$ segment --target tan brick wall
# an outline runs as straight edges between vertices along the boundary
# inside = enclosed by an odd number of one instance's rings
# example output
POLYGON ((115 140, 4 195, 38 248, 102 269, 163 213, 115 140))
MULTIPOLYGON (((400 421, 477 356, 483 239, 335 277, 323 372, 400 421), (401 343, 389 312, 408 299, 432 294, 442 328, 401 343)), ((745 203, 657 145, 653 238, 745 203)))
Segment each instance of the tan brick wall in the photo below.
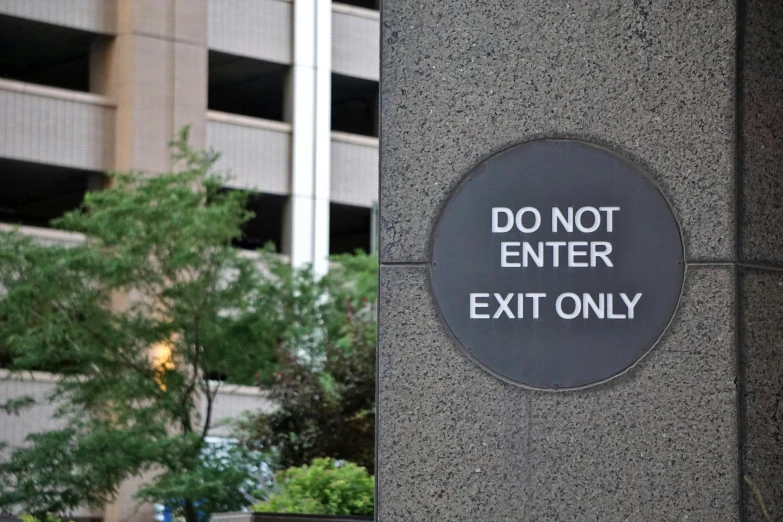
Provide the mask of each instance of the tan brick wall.
MULTIPOLYGON (((8 448, 0 453, 0 459, 6 458, 12 449, 23 446, 28 435, 58 428, 62 423, 53 417, 57 406, 48 400, 48 396, 53 390, 55 385, 53 376, 45 373, 33 372, 15 376, 10 379, 8 372, 0 369, 0 403, 4 403, 10 399, 26 396, 33 397, 37 402, 35 406, 25 411, 20 415, 10 415, 0 412, 0 442, 8 443, 8 448)), ((76 515, 101 515, 100 511, 84 509, 72 513, 76 515)))
POLYGON ((378 198, 378 138, 352 135, 333 131, 331 146, 331 200, 340 203, 366 207, 370 207, 378 198))
MULTIPOLYGON (((10 449, 0 453, 0 459, 7 457, 9 450, 23 445, 28 435, 58 428, 62 423, 54 417, 56 406, 47 397, 55 388, 55 377, 51 374, 36 372, 11 375, 7 370, 0 370, 0 403, 23 396, 32 396, 39 402, 33 408, 26 410, 19 416, 0 413, 0 441, 7 443, 10 449)), ((270 411, 275 407, 258 388, 245 386, 225 385, 219 390, 213 409, 213 428, 210 432, 211 436, 230 436, 230 429, 225 422, 240 415, 246 411, 270 411)), ((140 505, 131 498, 138 488, 149 476, 132 478, 122 484, 117 501, 105 509, 106 522, 132 521, 137 522, 152 522, 154 513, 151 505, 140 505)), ((101 514, 101 511, 80 510, 76 515, 101 514)), ((202 414, 206 408, 206 404, 202 404, 202 414)))
MULTIPOLYGON (((48 374, 35 373, 8 379, 8 372, 0 370, 0 403, 4 403, 10 399, 26 396, 34 397, 37 402, 35 406, 18 416, 10 415, 0 412, 0 441, 8 444, 9 450, 23 445, 25 439, 29 434, 56 429, 60 424, 54 417, 55 407, 47 398, 47 394, 51 393, 54 388, 53 378, 48 374)), ((7 456, 8 449, 2 455, 7 456)))
POLYGON ((280 63, 291 63, 293 46, 293 2, 284 0, 209 0, 208 29, 209 49, 280 63))
POLYGON ((112 137, 114 133, 115 109, 111 101, 102 96, 34 85, 0 78, 0 157, 4 157, 81 169, 100 171, 111 168, 114 159, 112 137))
POLYGON ((333 4, 332 27, 332 70, 337 73, 375 81, 379 80, 379 35, 380 19, 379 12, 340 4, 333 4))
POLYGON ((113 34, 116 30, 116 3, 112 0, 0 0, 0 13, 98 33, 113 34))
POLYGON ((229 186, 260 191, 267 193, 286 195, 290 193, 291 143, 291 127, 289 123, 267 121, 229 114, 210 111, 207 123, 207 145, 222 154, 216 168, 222 171, 228 171, 232 178, 229 182, 229 186))

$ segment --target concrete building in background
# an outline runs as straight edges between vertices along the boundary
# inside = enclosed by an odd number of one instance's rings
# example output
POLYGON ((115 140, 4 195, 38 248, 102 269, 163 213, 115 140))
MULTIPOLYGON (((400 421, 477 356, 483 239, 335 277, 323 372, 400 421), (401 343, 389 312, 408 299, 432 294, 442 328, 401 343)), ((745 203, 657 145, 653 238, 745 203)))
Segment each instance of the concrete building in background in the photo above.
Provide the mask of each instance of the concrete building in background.
POLYGON ((253 190, 251 206, 257 217, 248 225, 243 247, 256 248, 270 240, 297 265, 312 263, 318 271, 325 271, 327 254, 372 249, 373 210, 377 196, 377 123, 379 14, 374 0, 347 0, 343 3, 313 0, 0 0, 0 222, 46 227, 50 219, 78 206, 86 191, 100 187, 103 173, 110 170, 166 171, 171 166, 167 143, 182 126, 191 125, 193 145, 211 147, 223 154, 217 167, 232 172, 231 187, 253 190))
MULTIPOLYGON (((48 229, 50 220, 78 206, 88 190, 100 190, 108 170, 163 172, 171 167, 168 143, 182 126, 190 125, 193 146, 214 148, 223 155, 217 166, 233 175, 228 189, 250 189, 254 194, 249 205, 257 216, 248 225, 240 247, 254 249, 270 241, 296 265, 312 264, 318 272, 326 271, 328 254, 373 249, 374 212, 378 191, 378 149, 377 126, 379 14, 375 0, 211 0, 0 0, 0 224, 24 224, 23 230, 45 242, 71 243, 81 241, 80 235, 48 229)), ((0 440, 19 445, 28 434, 52 427, 52 407, 42 405, 21 418, 0 415, 0 440)), ((152 520, 152 506, 139 507, 131 498, 139 482, 128 481, 114 504, 78 514, 102 517, 107 522, 152 520)), ((255 387, 227 386, 218 397, 215 420, 229 418, 245 410, 271 407, 255 387)), ((40 374, 10 379, 0 369, 0 403, 12 396, 45 394, 52 386, 51 376, 40 374)), ((212 435, 224 435, 218 427, 212 435)))

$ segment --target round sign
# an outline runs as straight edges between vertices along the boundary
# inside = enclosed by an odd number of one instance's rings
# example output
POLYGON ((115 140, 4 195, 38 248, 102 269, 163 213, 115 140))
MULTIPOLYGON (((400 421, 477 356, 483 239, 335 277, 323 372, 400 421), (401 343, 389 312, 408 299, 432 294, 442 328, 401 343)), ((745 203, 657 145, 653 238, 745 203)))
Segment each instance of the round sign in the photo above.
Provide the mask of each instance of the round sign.
POLYGON ((460 347, 485 369, 510 383, 545 389, 577 388, 603 382, 626 371, 653 347, 672 319, 682 290, 684 273, 683 245, 678 225, 668 202, 637 165, 603 147, 572 140, 545 140, 517 145, 496 154, 474 168, 453 192, 442 209, 433 232, 429 263, 432 292, 441 318, 460 347))

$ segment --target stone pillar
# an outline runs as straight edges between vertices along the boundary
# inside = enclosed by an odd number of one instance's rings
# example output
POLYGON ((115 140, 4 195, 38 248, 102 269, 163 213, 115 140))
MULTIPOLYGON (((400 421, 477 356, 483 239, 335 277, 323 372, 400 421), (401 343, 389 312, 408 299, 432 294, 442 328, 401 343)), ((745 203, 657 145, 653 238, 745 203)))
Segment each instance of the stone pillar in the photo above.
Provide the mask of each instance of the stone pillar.
POLYGON ((451 0, 439 2, 395 0, 384 3, 382 32, 379 368, 378 399, 378 521, 387 522, 415 520, 462 521, 566 521, 763 520, 752 491, 742 485, 744 474, 750 474, 777 518, 783 515, 783 469, 781 383, 783 372, 783 259, 781 158, 781 43, 783 12, 776 2, 755 0, 737 3, 729 0, 606 2, 520 2, 451 0), (492 153, 513 144, 546 137, 573 138, 602 144, 640 163, 668 199, 679 222, 685 247, 685 284, 678 311, 657 346, 631 370, 610 382, 580 391, 555 392, 533 391, 507 384, 481 370, 455 346, 436 314, 427 278, 428 245, 434 222, 447 196, 469 170, 492 153))
POLYGON ((316 273, 323 274, 328 270, 329 243, 331 114, 331 2, 320 0, 294 0, 294 61, 286 89, 285 111, 286 119, 292 122, 292 170, 291 194, 285 210, 283 233, 283 252, 289 255, 293 266, 311 265, 316 273))
MULTIPOLYGON (((197 149, 206 146, 207 75, 208 59, 207 36, 207 0, 117 0, 117 35, 112 39, 96 43, 91 55, 91 91, 109 96, 116 104, 114 170, 159 173, 167 171, 172 167, 170 142, 184 125, 190 125, 190 144, 197 149)), ((142 522, 154 520, 153 506, 140 503, 132 497, 141 485, 149 480, 149 476, 128 478, 121 486, 116 499, 105 506, 104 517, 105 522, 135 521, 142 522)), ((116 307, 125 307, 129 296, 117 295, 112 304, 116 307)))
POLYGON ((114 169, 162 172, 171 168, 169 143, 183 126, 191 125, 191 145, 200 148, 206 144, 205 130, 207 101, 207 0, 118 0, 117 13, 117 37, 96 44, 91 56, 91 90, 108 96, 117 102, 114 169))
MULTIPOLYGON (((168 171, 172 167, 170 143, 184 126, 190 126, 190 145, 202 149, 206 144, 206 125, 208 66, 207 31, 207 0, 116 0, 117 34, 114 38, 94 40, 90 57, 90 91, 109 97, 117 105, 113 132, 106 134, 114 137, 114 157, 112 170, 157 173, 168 171)), ((119 308, 127 305, 127 296, 116 296, 112 305, 119 308)))

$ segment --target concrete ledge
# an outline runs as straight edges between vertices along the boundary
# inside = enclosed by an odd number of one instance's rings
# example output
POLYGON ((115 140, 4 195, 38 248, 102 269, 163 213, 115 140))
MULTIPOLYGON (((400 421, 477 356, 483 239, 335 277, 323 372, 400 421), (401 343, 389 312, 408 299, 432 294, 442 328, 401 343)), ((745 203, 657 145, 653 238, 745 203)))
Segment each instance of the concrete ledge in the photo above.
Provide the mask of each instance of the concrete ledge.
POLYGON ((28 371, 12 371, 4 369, 0 369, 0 380, 12 380, 20 382, 35 382, 54 383, 59 381, 57 375, 48 372, 28 371))
POLYGON ((117 107, 116 102, 104 96, 96 94, 52 87, 36 84, 0 78, 0 89, 2 90, 19 92, 52 98, 108 107, 117 107))
POLYGON ((374 517, 346 516, 312 515, 292 514, 253 513, 221 513, 212 515, 211 520, 214 522, 313 522, 343 522, 372 521, 374 517))
POLYGON ((263 119, 210 110, 207 113, 207 120, 211 121, 227 123, 281 132, 291 133, 292 129, 291 123, 263 119))
POLYGON ((332 12, 365 18, 378 21, 380 20, 380 11, 376 10, 338 3, 332 3, 332 12))
POLYGON ((378 148, 379 140, 377 137, 373 137, 348 133, 337 131, 331 131, 331 141, 341 142, 359 145, 367 147, 378 148))
POLYGON ((0 223, 0 231, 11 232, 9 231, 18 230, 23 234, 46 243, 59 243, 65 245, 77 245, 81 244, 85 241, 85 237, 82 233, 69 232, 56 229, 39 227, 15 225, 0 223))

